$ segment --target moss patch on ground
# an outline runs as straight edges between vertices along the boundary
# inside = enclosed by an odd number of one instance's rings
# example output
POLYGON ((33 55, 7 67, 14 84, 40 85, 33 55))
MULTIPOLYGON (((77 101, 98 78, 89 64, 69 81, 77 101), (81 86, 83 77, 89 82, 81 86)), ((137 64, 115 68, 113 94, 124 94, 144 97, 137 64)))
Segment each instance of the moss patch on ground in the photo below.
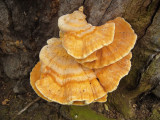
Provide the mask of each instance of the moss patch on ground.
POLYGON ((75 120, 116 120, 114 119, 107 118, 100 114, 99 114, 92 110, 87 106, 71 106, 70 111, 71 117, 75 120))

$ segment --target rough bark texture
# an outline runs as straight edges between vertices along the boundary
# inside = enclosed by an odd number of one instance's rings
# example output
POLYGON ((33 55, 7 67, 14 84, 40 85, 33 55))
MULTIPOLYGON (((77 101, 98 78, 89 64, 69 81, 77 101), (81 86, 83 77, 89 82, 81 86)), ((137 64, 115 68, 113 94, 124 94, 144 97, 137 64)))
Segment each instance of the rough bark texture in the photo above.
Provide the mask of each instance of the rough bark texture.
POLYGON ((0 106, 0 120, 20 119, 27 120, 31 119, 36 120, 68 120, 72 119, 83 120, 98 120, 127 119, 156 120, 160 118, 160 0, 59 0, 30 0, 26 1, 20 0, 0 0, 0 91, 1 89, 0 98, 1 103, 0 106), (111 19, 120 16, 125 18, 132 26, 138 36, 138 39, 134 49, 133 48, 132 68, 128 76, 122 79, 117 90, 109 94, 107 102, 102 104, 100 103, 95 103, 84 107, 64 106, 54 103, 47 103, 46 101, 42 100, 32 105, 29 109, 19 116, 15 116, 23 107, 37 97, 37 96, 29 84, 29 73, 38 60, 39 50, 46 44, 46 40, 52 37, 58 37, 59 30, 57 24, 58 17, 65 14, 70 13, 79 8, 82 4, 84 7, 88 22, 94 25, 100 25, 111 19))

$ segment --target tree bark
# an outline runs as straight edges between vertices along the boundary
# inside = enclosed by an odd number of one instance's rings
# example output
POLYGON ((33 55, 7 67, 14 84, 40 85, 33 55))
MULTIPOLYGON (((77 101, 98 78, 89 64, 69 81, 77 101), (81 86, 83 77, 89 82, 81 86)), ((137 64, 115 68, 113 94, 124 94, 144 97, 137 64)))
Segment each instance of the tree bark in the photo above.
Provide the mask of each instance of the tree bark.
POLYGON ((160 22, 160 0, 59 0, 31 0, 27 1, 15 0, 0 0, 0 79, 1 77, 0 84, 2 93, 0 93, 0 101, 4 101, 4 99, 9 99, 10 101, 8 106, 0 105, 0 119, 11 119, 17 111, 25 105, 25 103, 30 101, 37 96, 29 85, 29 74, 36 63, 39 59, 38 55, 40 50, 46 43, 47 39, 54 37, 59 37, 59 30, 57 24, 58 18, 63 15, 77 10, 80 6, 84 5, 84 12, 87 16, 87 21, 93 25, 102 25, 107 21, 119 17, 124 17, 132 26, 138 36, 138 39, 134 49, 132 51, 133 55, 132 60, 132 67, 130 72, 120 83, 117 90, 108 94, 108 101, 105 103, 95 103, 84 107, 64 106, 54 103, 46 103, 42 100, 39 102, 37 107, 34 106, 28 113, 24 113, 15 119, 29 119, 33 118, 35 120, 40 118, 42 119, 55 119, 59 120, 72 119, 84 119, 88 120, 93 119, 97 120, 110 119, 145 119, 158 119, 160 110, 160 104, 159 100, 160 96, 160 22), (29 92, 33 96, 27 96, 29 92), (45 108, 47 112, 43 112, 45 108), (34 110, 34 114, 30 111, 34 110), (16 98, 12 96, 17 96, 16 98))

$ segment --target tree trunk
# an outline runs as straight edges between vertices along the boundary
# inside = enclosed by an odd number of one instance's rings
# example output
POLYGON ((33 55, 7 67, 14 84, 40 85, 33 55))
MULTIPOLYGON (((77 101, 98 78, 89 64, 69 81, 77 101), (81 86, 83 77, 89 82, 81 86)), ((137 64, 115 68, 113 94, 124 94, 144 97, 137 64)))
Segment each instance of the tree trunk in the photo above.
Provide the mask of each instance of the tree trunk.
POLYGON ((0 91, 1 89, 0 98, 1 103, 0 106, 0 120, 20 119, 47 120, 47 119, 66 120, 70 119, 85 120, 94 120, 129 119, 156 120, 160 118, 160 62, 160 0, 59 0, 30 0, 26 1, 18 0, 0 0, 0 80, 0 91), (56 103, 49 103, 41 100, 34 104, 29 109, 19 116, 15 116, 19 110, 20 110, 28 103, 37 97, 35 93, 32 89, 29 83, 29 74, 36 63, 39 59, 38 55, 40 50, 46 43, 47 39, 59 36, 59 30, 57 24, 58 18, 63 15, 78 9, 82 4, 84 7, 84 12, 87 16, 87 21, 93 25, 101 25, 110 20, 120 16, 125 18, 132 26, 138 36, 137 43, 132 51, 133 55, 132 60, 132 67, 130 72, 120 83, 117 90, 108 94, 108 99, 106 103, 95 103, 84 107, 70 106, 63 106, 56 103))

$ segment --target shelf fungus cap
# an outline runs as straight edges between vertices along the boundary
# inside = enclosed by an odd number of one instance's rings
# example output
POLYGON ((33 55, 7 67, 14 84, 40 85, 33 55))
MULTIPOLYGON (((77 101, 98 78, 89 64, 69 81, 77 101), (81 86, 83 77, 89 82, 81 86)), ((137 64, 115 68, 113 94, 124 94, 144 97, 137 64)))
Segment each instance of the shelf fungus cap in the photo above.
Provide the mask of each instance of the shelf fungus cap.
POLYGON ((131 63, 130 58, 131 60, 132 55, 130 52, 129 54, 117 62, 108 66, 106 66, 106 67, 95 70, 95 72, 99 81, 107 93, 116 90, 117 87, 121 79, 129 73, 131 67, 131 63))
POLYGON ((108 45, 113 42, 114 35, 115 29, 115 23, 107 23, 103 25, 99 26, 93 26, 86 21, 86 16, 84 15, 82 10, 78 10, 80 11, 74 11, 73 13, 65 15, 60 17, 58 21, 58 25, 60 29, 60 39, 62 40, 62 44, 63 46, 66 50, 68 54, 77 59, 84 59, 95 51, 103 47, 108 45))
POLYGON ((115 23, 115 34, 113 42, 107 46, 106 46, 101 49, 96 51, 96 56, 97 54, 98 59, 91 62, 88 62, 82 63, 82 65, 88 68, 93 69, 101 68, 105 66, 107 66, 114 63, 118 61, 127 55, 128 55, 131 50, 134 46, 136 42, 137 36, 134 31, 131 27, 131 25, 122 18, 121 17, 117 17, 117 18, 108 22, 109 23, 115 23))
POLYGON ((58 21, 58 25, 59 29, 63 32, 76 31, 84 30, 89 28, 93 25, 87 23, 86 19, 86 15, 84 14, 83 13, 83 7, 80 7, 79 10, 74 11, 73 13, 64 15, 59 18, 58 21))
POLYGON ((106 96, 106 91, 105 93, 104 89, 96 78, 96 77, 95 73, 91 70, 87 68, 83 67, 83 66, 76 62, 74 58, 67 54, 66 50, 63 47, 60 40, 58 39, 53 38, 48 41, 48 45, 44 46, 41 51, 40 54, 41 69, 40 74, 44 77, 38 78, 37 76, 38 80, 37 79, 35 83, 36 88, 43 96, 51 101, 53 101, 62 104, 71 105, 69 104, 78 105, 84 105, 89 104, 105 96, 106 96))
POLYGON ((42 77, 41 74, 41 64, 39 61, 32 70, 32 72, 30 74, 30 83, 32 87, 37 94, 39 96, 45 100, 46 100, 50 102, 51 102, 49 99, 44 96, 42 96, 44 95, 40 93, 38 89, 37 89, 35 85, 36 81, 40 79, 42 77))

